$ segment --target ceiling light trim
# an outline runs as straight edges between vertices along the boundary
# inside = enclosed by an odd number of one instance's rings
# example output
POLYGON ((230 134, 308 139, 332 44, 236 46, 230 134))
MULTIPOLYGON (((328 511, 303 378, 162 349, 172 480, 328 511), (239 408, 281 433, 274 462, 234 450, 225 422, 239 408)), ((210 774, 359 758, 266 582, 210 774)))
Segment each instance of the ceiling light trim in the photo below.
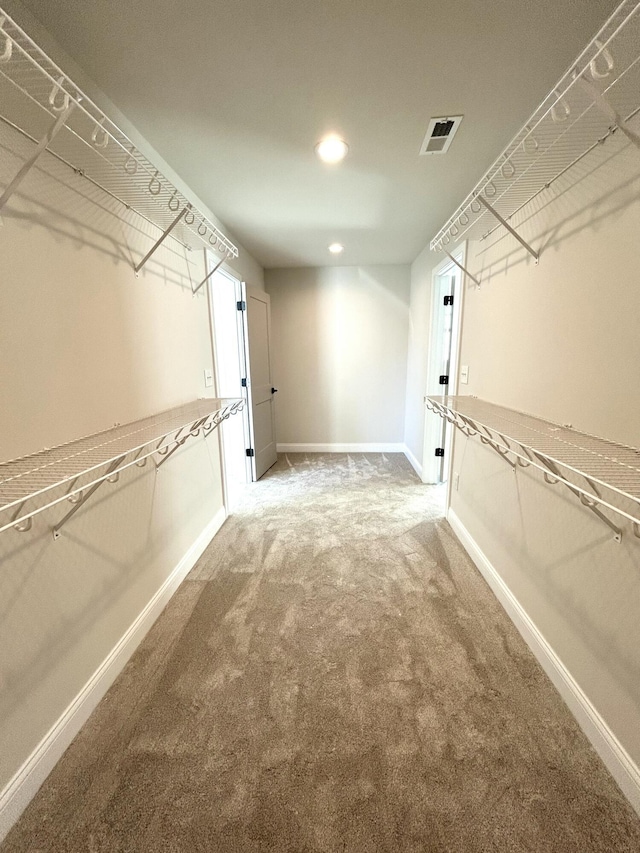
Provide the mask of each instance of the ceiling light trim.
POLYGON ((316 143, 314 151, 318 157, 322 162, 333 165, 343 161, 349 152, 349 145, 342 137, 336 134, 328 134, 316 143))

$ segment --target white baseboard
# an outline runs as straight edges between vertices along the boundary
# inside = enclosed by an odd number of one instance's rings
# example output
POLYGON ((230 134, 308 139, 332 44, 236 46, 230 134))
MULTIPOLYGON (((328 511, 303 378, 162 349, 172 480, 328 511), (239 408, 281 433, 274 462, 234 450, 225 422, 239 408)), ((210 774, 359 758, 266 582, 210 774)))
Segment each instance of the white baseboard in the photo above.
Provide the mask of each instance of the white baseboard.
POLYGON ((154 623, 180 584, 195 564, 226 519, 226 509, 222 507, 194 542, 163 584, 82 689, 9 782, 0 793, 0 843, 25 809, 68 746, 96 707, 154 623))
POLYGON ((405 447, 403 443, 329 443, 325 444, 283 443, 277 445, 277 452, 282 453, 404 453, 405 447))
POLYGON ((485 579, 575 717, 585 734, 636 812, 640 815, 640 770, 534 623, 494 567, 467 530, 451 507, 446 518, 465 549, 485 579))
POLYGON ((422 479, 422 466, 406 444, 403 447, 403 451, 406 457, 414 469, 418 476, 422 479))

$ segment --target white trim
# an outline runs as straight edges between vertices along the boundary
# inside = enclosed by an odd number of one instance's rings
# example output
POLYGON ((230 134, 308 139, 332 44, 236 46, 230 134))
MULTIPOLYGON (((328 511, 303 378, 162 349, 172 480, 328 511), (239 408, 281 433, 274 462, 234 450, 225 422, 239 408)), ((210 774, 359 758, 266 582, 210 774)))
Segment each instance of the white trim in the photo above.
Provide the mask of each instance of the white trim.
MULTIPOLYGON (((459 378, 462 350, 462 332, 468 280, 467 273, 463 270, 459 270, 461 274, 460 283, 455 294, 458 302, 457 316, 455 322, 456 333, 455 342, 455 363, 453 393, 458 394, 460 385, 459 378)), ((451 501, 451 496, 456 437, 458 432, 452 425, 448 423, 448 447, 447 474, 445 505, 445 515, 449 512, 451 501)), ((461 243, 461 250, 459 254, 453 253, 459 262, 466 268, 468 252, 468 244, 466 240, 461 243)))
POLYGON ((521 605, 497 571, 460 520, 453 509, 449 509, 447 519, 456 535, 504 608, 529 647, 574 715, 583 731, 636 812, 640 815, 640 770, 607 724, 521 605))
MULTIPOLYGON (((230 396, 246 398, 246 390, 241 387, 242 377, 246 376, 242 313, 237 310, 236 304, 242 297, 241 280, 221 267, 209 279, 207 287, 209 314, 210 340, 212 352, 216 396, 230 396), (225 307, 232 310, 233 319, 231 325, 235 327, 235 355, 237 360, 236 389, 221 389, 220 370, 222 364, 234 355, 230 348, 220 344, 220 328, 229 324, 230 316, 215 298, 214 293, 220 294, 224 282, 233 288, 233 303, 225 307)), ((237 502, 238 489, 251 481, 251 470, 250 459, 243 454, 243 472, 242 479, 232 476, 235 460, 237 464, 238 442, 234 448, 233 438, 243 433, 241 441, 243 449, 250 446, 249 431, 249 409, 246 404, 243 411, 230 420, 223 422, 217 431, 224 503, 228 513, 233 511, 237 502)), ((218 259, 209 251, 205 249, 207 271, 213 268, 218 259)))
MULTIPOLYGON (((442 343, 444 334, 443 327, 442 280, 446 275, 455 277, 453 317, 452 322, 452 346, 450 354, 448 395, 457 394, 462 333, 462 320, 464 307, 466 284, 465 273, 449 258, 444 258, 431 272, 431 291, 427 361, 427 373, 425 389, 425 396, 444 393, 437 379, 442 372, 442 343)), ((434 450, 441 442, 442 420, 425 410, 423 430, 423 471, 422 480, 427 484, 435 484, 440 482, 440 470, 441 464, 434 455, 434 450)), ((454 430, 451 424, 445 424, 445 476, 448 483, 450 481, 454 430)), ((463 241, 455 249, 453 255, 464 267, 467 251, 467 242, 463 241)))
POLYGON ((78 694, 27 759, 0 793, 0 843, 18 819, 64 752, 103 697, 154 623, 180 584, 195 564, 226 519, 226 509, 222 507, 198 537, 159 589, 78 694))
POLYGON ((405 449, 405 444, 401 443, 321 443, 314 444, 298 443, 277 443, 277 452, 282 453, 404 453, 405 449))
POLYGON ((412 466, 419 477, 422 478, 422 466, 407 445, 403 445, 403 450, 404 454, 412 466))

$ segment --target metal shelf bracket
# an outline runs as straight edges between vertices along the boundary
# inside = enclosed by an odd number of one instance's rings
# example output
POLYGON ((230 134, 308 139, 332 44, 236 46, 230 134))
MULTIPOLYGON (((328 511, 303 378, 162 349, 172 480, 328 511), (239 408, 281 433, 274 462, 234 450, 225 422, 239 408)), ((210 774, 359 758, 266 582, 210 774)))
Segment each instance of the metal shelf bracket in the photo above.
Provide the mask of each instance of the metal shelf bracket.
MULTIPOLYGON (((10 185, 0 192, 0 209, 43 151, 122 205, 163 232, 163 240, 168 234, 180 244, 188 248, 194 239, 230 258, 238 258, 238 249, 211 219, 209 214, 187 198, 108 116, 42 49, 0 6, 0 122, 30 141, 36 150, 29 148, 23 159, 30 158, 10 185), (186 206, 186 212, 180 218, 178 227, 170 222, 186 206), (45 137, 39 142, 43 127, 47 128, 53 122, 45 137)), ((148 256, 139 265, 133 264, 136 275, 147 261, 148 256)))
POLYGON ((118 473, 114 474, 119 465, 126 459, 126 454, 116 460, 108 467, 105 478, 96 483, 86 491, 80 492, 78 496, 71 496, 67 499, 74 505, 52 530, 53 538, 56 541, 60 536, 60 531, 63 526, 106 481, 113 482, 117 481, 109 478, 113 476, 119 477, 118 473))
POLYGON ((225 260, 225 256, 218 261, 218 262, 210 271, 203 280, 196 288, 191 290, 194 296, 215 273, 225 260))
POLYGON ((620 543, 622 539, 622 530, 617 526, 603 513, 598 509, 595 502, 588 498, 584 491, 582 491, 573 486, 564 478, 559 470, 558 466, 542 454, 535 452, 535 455, 543 465, 547 467, 553 476, 553 479, 549 479, 545 473, 545 480, 549 483, 553 485, 560 483, 562 484, 579 499, 581 504, 590 510, 604 523, 613 531, 613 538, 615 542, 620 543))
POLYGON ((24 520, 20 522, 17 521, 21 514, 27 501, 23 501, 17 508, 13 516, 12 521, 17 523, 14 523, 14 529, 18 532, 26 532, 30 530, 32 526, 32 517, 29 517, 24 520))
POLYGON ((189 432, 181 438, 179 437, 182 429, 178 431, 172 440, 175 445, 171 448, 167 447, 159 451, 163 457, 156 463, 156 470, 159 470, 162 465, 191 437, 197 437, 201 428, 208 418, 204 417, 193 423, 189 428, 189 432))
POLYGON ((10 183, 9 183, 0 197, 0 211, 30 171, 36 162, 46 149, 51 142, 62 129, 65 125, 67 120, 75 105, 75 102, 69 102, 55 120, 50 127, 46 134, 41 139, 32 155, 26 160, 10 183))
POLYGON ((476 197, 477 201, 481 203, 518 241, 534 258, 537 265, 539 261, 539 253, 534 250, 518 233, 493 207, 480 193, 476 197))
POLYGON ((495 441, 488 430, 484 427, 486 435, 479 433, 481 443, 488 445, 505 461, 515 470, 516 463, 511 460, 508 455, 509 451, 507 448, 501 449, 499 445, 495 441))
POLYGON ((623 530, 607 516, 610 511, 631 523, 634 536, 640 540, 640 467, 637 449, 575 431, 571 427, 559 425, 471 397, 428 397, 424 398, 428 409, 449 421, 468 437, 477 435, 483 444, 489 446, 515 470, 532 466, 542 472, 545 482, 551 485, 563 485, 588 509, 613 532, 614 542, 621 543, 623 530), (629 501, 635 506, 635 511, 628 508, 629 501))
POLYGON ((137 276, 147 262, 179 223, 187 212, 191 210, 191 205, 185 205, 172 222, 141 261, 133 268, 137 276))
POLYGON ((456 266, 468 277, 475 283, 477 287, 481 286, 481 281, 472 274, 455 258, 440 244, 443 251, 456 266))
POLYGON ((123 471, 131 467, 143 468, 149 460, 160 457, 157 468, 188 440, 202 434, 205 438, 224 420, 243 409, 245 402, 242 398, 203 398, 124 425, 117 424, 111 429, 10 461, 0 463, 0 532, 12 529, 23 534, 31 529, 33 516, 58 505, 71 507, 53 529, 53 538, 57 540, 63 527, 104 482, 117 483, 123 471))
MULTIPOLYGON (((536 254, 506 223, 515 221, 514 216, 567 174, 587 156, 592 156, 596 167, 604 161, 607 155, 597 153, 606 140, 624 137, 640 150, 640 129, 636 123, 640 108, 640 67, 638 46, 640 42, 640 0, 621 0, 595 36, 591 39, 521 127, 430 241, 432 251, 452 241, 484 239, 502 223, 537 260, 536 254), (497 218, 495 208, 501 212, 497 218)), ((564 183, 572 186, 584 177, 576 170, 564 183)), ((533 216, 540 212, 532 209, 533 216)))
POLYGON ((610 119, 614 126, 621 130, 624 135, 640 150, 640 137, 628 124, 625 119, 621 116, 592 82, 582 75, 577 77, 577 81, 583 89, 592 99, 597 108, 610 119))

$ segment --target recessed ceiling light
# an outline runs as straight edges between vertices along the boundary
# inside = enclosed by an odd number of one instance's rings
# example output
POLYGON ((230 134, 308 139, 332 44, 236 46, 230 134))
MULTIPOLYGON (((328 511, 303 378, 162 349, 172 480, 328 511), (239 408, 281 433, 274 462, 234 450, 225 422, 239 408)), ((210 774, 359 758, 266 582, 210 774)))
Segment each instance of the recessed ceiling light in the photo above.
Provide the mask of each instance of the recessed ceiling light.
POLYGON ((339 254, 343 252, 344 248, 343 244, 337 243, 332 243, 328 248, 330 253, 335 254, 339 254))
POLYGON ((345 141, 335 134, 331 134, 320 140, 315 147, 316 155, 324 162, 334 164, 340 162, 346 155, 348 151, 348 146, 345 141))

